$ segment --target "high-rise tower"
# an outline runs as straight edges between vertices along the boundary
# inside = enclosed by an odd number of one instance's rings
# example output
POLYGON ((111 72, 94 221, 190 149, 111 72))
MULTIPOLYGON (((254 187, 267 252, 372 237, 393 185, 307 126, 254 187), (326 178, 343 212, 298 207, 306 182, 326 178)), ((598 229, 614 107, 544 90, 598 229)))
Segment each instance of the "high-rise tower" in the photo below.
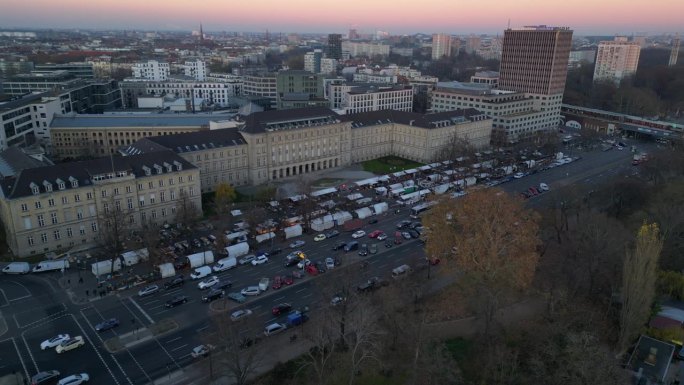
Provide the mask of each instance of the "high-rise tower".
POLYGON ((612 81, 619 85, 623 78, 631 76, 635 74, 637 70, 641 47, 638 41, 630 41, 625 37, 615 37, 614 41, 601 41, 598 46, 595 63, 593 81, 612 81))
POLYGON ((560 112, 566 80, 569 56, 573 31, 566 27, 533 26, 521 28, 505 30, 502 47, 498 88, 502 90, 515 91, 524 93, 533 100, 533 108, 544 114, 544 121, 522 134, 530 135, 535 131, 557 128, 560 121, 560 112))
POLYGON ((338 60, 342 59, 342 34, 329 34, 328 37, 328 53, 327 51, 328 58, 332 58, 338 60))
POLYGON ((433 34, 432 39, 432 59, 437 60, 445 56, 451 56, 451 36, 447 34, 439 34, 433 34))
POLYGON ((202 23, 200 23, 200 34, 199 38, 200 44, 202 44, 204 43, 204 39, 203 28, 202 23))

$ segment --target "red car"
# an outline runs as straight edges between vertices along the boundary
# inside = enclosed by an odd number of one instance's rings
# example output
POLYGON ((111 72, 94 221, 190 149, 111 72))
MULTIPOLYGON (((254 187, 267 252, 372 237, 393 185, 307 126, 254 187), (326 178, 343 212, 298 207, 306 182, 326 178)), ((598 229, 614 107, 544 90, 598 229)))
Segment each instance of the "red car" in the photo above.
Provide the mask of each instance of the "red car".
POLYGON ((275 276, 274 281, 272 287, 274 289, 279 289, 281 288, 283 283, 281 277, 279 276, 275 276))
POLYGON ((314 264, 311 264, 305 267, 306 272, 313 276, 315 276, 319 273, 317 268, 316 268, 314 264))
POLYGON ((376 238, 381 234, 384 232, 380 230, 376 230, 372 232, 367 236, 370 238, 376 238))
POLYGON ((285 313, 291 310, 292 308, 291 304, 287 303, 281 303, 272 308, 272 314, 277 316, 278 315, 285 313))
POLYGON ((283 276, 281 277, 283 285, 292 285, 294 282, 293 278, 290 276, 283 276))
POLYGON ((402 236, 401 232, 395 232, 395 235, 394 244, 401 244, 403 236, 402 236))

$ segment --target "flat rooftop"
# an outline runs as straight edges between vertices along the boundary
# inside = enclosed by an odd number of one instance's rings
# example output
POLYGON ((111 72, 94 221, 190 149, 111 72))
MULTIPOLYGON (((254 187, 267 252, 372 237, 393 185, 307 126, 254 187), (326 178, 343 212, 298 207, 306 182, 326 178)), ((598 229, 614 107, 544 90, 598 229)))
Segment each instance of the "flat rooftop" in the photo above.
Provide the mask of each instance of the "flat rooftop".
POLYGON ((225 120, 225 116, 183 114, 171 115, 160 114, 150 115, 126 115, 122 116, 114 115, 94 115, 84 114, 75 116, 59 115, 55 115, 51 124, 51 128, 96 128, 119 127, 177 127, 200 126, 208 126, 210 121, 225 120))

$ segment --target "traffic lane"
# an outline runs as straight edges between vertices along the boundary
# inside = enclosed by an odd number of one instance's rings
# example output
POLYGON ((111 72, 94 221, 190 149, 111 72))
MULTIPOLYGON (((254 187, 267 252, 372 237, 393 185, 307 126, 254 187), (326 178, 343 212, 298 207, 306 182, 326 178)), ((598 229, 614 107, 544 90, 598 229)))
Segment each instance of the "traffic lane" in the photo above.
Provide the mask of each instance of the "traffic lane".
POLYGON ((22 357, 18 347, 20 346, 14 338, 10 338, 2 341, 0 341, 0 373, 6 374, 21 373, 24 375, 28 375, 33 374, 33 369, 25 367, 26 363, 22 357))
POLYGON ((4 276, 0 281, 0 290, 1 296, 4 300, 4 301, 9 303, 22 300, 22 299, 29 298, 34 295, 28 287, 27 288, 28 282, 20 282, 18 278, 8 278, 8 276, 4 276))
POLYGON ((96 334, 104 340, 119 335, 133 331, 143 326, 135 314, 131 313, 130 309, 121 302, 115 302, 106 306, 100 306, 99 301, 87 307, 80 309, 81 314, 89 326, 92 333, 96 334), (113 318, 119 320, 119 326, 113 328, 105 331, 98 332, 95 326, 103 321, 113 318))
POLYGON ((165 368, 168 364, 173 372, 174 371, 182 368, 163 346, 157 341, 152 341, 137 345, 123 352, 118 353, 116 356, 121 363, 122 367, 134 384, 143 384, 148 383, 158 377, 160 368, 165 368))
POLYGON ((40 371, 57 369, 63 376, 85 372, 89 374, 92 382, 106 384, 114 382, 119 383, 114 376, 108 365, 104 362, 104 358, 96 345, 99 341, 91 338, 72 314, 66 314, 34 327, 22 331, 22 338, 25 346, 29 353, 35 372, 29 369, 32 375, 40 371), (41 350, 40 345, 42 341, 64 333, 69 334, 73 337, 82 336, 85 342, 83 346, 61 354, 56 353, 55 347, 41 350))
POLYGON ((14 306, 14 310, 12 317, 17 328, 25 328, 33 325, 38 324, 55 316, 63 314, 67 312, 67 308, 65 303, 54 303, 46 304, 37 299, 32 297, 21 301, 21 305, 18 304, 14 306))

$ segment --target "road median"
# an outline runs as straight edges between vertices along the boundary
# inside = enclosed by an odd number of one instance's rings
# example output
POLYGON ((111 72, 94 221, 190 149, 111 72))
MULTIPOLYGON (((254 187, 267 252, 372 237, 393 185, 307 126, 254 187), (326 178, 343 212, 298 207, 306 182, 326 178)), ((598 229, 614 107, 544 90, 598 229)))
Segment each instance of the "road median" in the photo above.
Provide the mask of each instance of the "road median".
POLYGON ((173 319, 167 318, 153 324, 148 327, 142 328, 105 340, 104 345, 105 349, 110 353, 115 353, 120 351, 159 337, 178 329, 179 327, 178 323, 173 319))

